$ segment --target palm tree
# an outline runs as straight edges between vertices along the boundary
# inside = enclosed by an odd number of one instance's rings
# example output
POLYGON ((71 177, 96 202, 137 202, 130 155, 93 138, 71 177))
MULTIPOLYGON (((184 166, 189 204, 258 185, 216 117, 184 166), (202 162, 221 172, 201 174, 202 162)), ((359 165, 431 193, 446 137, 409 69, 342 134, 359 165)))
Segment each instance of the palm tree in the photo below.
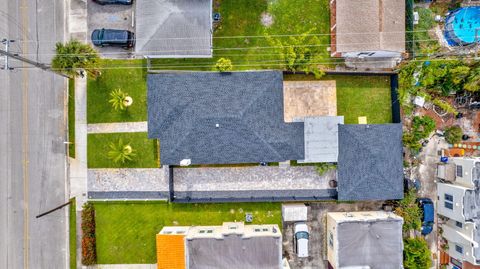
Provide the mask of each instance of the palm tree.
POLYGON ((83 74, 84 69, 92 78, 96 78, 100 74, 98 67, 99 57, 97 51, 88 44, 84 44, 76 40, 72 40, 64 44, 59 41, 56 45, 56 54, 52 61, 52 70, 63 73, 69 76, 73 77, 77 77, 83 74))
POLYGON ((120 89, 114 89, 110 94, 111 98, 108 103, 111 103, 113 108, 118 111, 119 110, 124 110, 128 107, 133 103, 133 99, 126 93, 125 93, 120 89))
POLYGON ((111 142, 109 146, 111 150, 108 153, 108 158, 112 160, 116 163, 121 162, 121 163, 125 163, 127 161, 132 161, 133 159, 136 155, 134 152, 135 150, 131 147, 129 143, 125 144, 124 144, 122 139, 119 139, 117 143, 111 142))

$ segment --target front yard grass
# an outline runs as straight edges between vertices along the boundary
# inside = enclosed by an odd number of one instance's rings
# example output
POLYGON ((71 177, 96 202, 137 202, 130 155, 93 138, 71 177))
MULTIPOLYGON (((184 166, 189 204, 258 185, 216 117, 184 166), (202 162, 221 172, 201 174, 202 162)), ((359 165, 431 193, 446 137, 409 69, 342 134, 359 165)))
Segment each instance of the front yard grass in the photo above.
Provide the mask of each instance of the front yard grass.
POLYGON ((253 224, 278 224, 281 229, 281 203, 235 203, 213 204, 172 204, 164 202, 94 202, 96 223, 97 263, 102 264, 148 264, 156 263, 156 256, 155 235, 165 226, 221 225, 225 221, 242 221, 245 217, 245 212, 253 212, 253 224))
MULTIPOLYGON (((234 70, 271 69, 282 69, 282 63, 277 49, 272 47, 265 37, 266 33, 271 36, 278 35, 296 35, 305 33, 314 34, 320 34, 318 46, 311 46, 327 63, 331 60, 327 48, 330 43, 330 36, 324 34, 330 32, 330 13, 328 0, 278 0, 274 1, 260 0, 216 0, 214 4, 214 11, 221 13, 221 21, 216 27, 213 34, 213 58, 207 59, 156 59, 152 60, 153 69, 164 69, 168 70, 177 69, 201 71, 199 70, 211 70, 219 58, 229 58, 232 62, 234 70), (266 17, 271 16, 273 23, 268 26, 262 25, 262 14, 266 17)), ((283 36, 282 39, 288 39, 288 36, 283 36)))
MULTIPOLYGON (((323 80, 336 80, 337 108, 337 115, 344 116, 345 124, 358 124, 358 117, 366 115, 368 124, 377 124, 392 123, 390 80, 388 76, 331 75, 327 75, 321 78, 323 80)), ((315 78, 310 75, 298 75, 285 75, 283 80, 314 80, 315 78)))
POLYGON ((101 60, 101 75, 95 80, 89 78, 87 86, 87 123, 94 123, 123 122, 142 121, 147 121, 147 106, 146 101, 147 97, 146 70, 145 60, 101 60), (121 111, 115 111, 109 102, 111 92, 116 89, 120 89, 133 98, 133 104, 127 110, 121 111))
POLYGON ((160 160, 159 157, 159 151, 158 140, 154 139, 148 139, 147 133, 140 133, 116 133, 94 134, 88 134, 87 143, 88 168, 158 168, 160 160), (134 156, 132 161, 127 161, 124 163, 119 162, 117 163, 109 159, 107 155, 110 150, 109 143, 118 143, 119 139, 123 139, 123 143, 129 143, 133 149, 136 156, 134 156))

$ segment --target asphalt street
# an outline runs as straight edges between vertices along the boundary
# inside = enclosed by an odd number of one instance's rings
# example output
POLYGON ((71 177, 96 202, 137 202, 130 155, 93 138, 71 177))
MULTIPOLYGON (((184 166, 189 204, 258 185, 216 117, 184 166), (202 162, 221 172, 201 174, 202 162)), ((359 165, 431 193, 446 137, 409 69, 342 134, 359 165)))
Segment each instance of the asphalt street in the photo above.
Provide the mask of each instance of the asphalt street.
MULTIPOLYGON (((0 147, 1 151, 0 158, 0 268, 66 268, 67 236, 66 209, 55 212, 42 218, 36 219, 36 215, 62 204, 66 201, 66 162, 64 141, 66 140, 65 117, 65 99, 66 81, 60 76, 33 68, 16 61, 11 61, 10 65, 17 68, 12 71, 0 70, 0 147)), ((64 0, 2 0, 0 4, 0 39, 7 38, 17 40, 11 45, 11 50, 27 58, 48 63, 53 55, 56 41, 62 41, 65 35, 64 10, 64 0)))

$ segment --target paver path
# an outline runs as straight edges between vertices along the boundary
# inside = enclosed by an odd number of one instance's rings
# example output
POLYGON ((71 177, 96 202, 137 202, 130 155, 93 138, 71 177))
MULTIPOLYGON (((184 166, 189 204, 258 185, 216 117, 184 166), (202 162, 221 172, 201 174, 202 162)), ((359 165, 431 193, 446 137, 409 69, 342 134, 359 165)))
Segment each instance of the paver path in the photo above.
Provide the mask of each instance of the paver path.
POLYGON ((113 133, 136 132, 147 132, 148 130, 148 125, 146 121, 144 122, 128 122, 108 123, 92 124, 88 124, 87 128, 87 132, 90 133, 113 133))
POLYGON ((216 191, 259 190, 293 190, 316 189, 329 189, 328 183, 332 179, 336 179, 336 170, 330 171, 321 176, 315 171, 315 167, 311 166, 300 166, 280 167, 272 166, 268 167, 256 166, 250 167, 207 168, 178 168, 174 169, 174 181, 175 191, 216 191))
POLYGON ((144 169, 136 169, 133 168, 129 169, 88 169, 88 192, 107 192, 130 191, 135 191, 139 192, 144 191, 168 191, 168 178, 165 177, 164 170, 160 168, 144 169))

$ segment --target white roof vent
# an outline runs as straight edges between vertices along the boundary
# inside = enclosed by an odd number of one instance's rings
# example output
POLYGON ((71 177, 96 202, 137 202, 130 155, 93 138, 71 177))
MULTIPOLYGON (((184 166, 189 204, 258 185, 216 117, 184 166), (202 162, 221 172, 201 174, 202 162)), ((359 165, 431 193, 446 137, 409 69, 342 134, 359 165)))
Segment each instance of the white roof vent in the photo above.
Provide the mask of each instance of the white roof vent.
POLYGON ((191 163, 191 159, 184 159, 180 161, 180 166, 189 166, 191 163))
POLYGON ((218 128, 221 126, 217 123, 216 125, 215 123, 215 127, 218 128))

